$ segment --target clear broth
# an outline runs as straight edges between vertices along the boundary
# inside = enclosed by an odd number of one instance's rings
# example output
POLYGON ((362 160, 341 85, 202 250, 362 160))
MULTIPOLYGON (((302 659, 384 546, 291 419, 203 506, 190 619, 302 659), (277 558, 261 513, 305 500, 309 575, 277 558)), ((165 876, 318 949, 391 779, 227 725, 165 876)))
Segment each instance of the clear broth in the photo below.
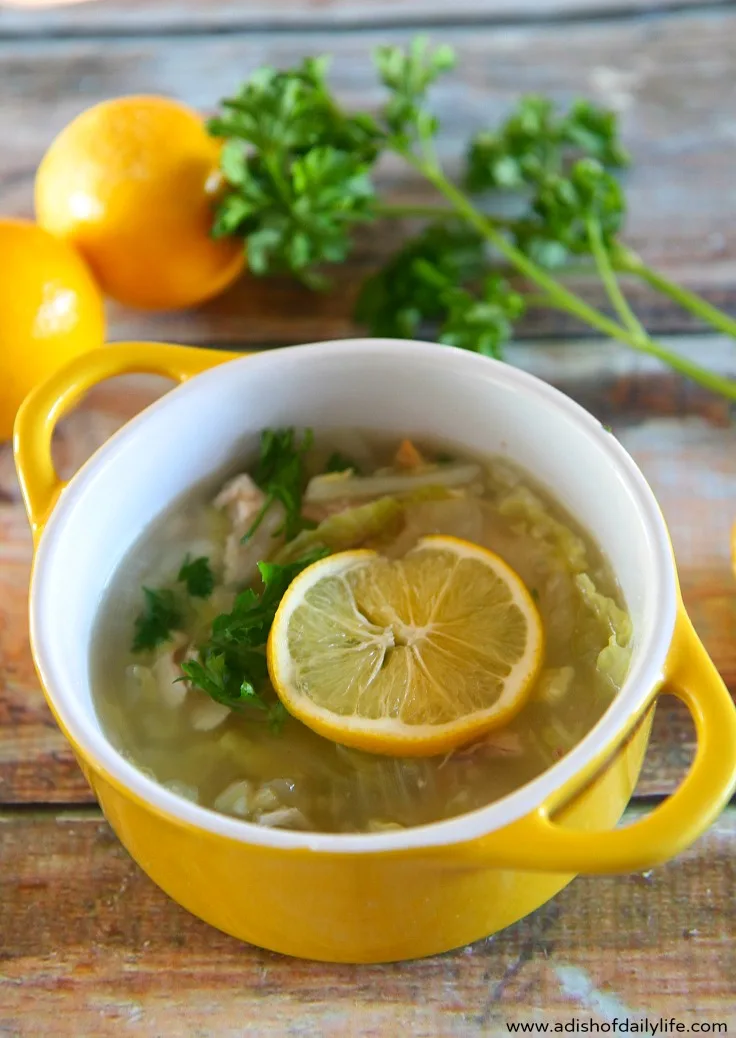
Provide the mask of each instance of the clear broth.
MULTIPOLYGON (((216 571, 221 568, 228 523, 210 503, 223 478, 191 492, 146 529, 120 565, 102 601, 91 657, 95 703, 103 729, 114 746, 146 773, 175 792, 208 807, 264 824, 327 832, 379 831, 434 822, 484 806, 528 783, 567 753, 602 717, 622 683, 622 674, 607 673, 600 655, 612 638, 611 620, 582 594, 576 581, 582 573, 591 578, 598 593, 624 609, 621 593, 597 545, 547 492, 505 461, 482 459, 482 479, 465 502, 425 502, 408 508, 405 528, 384 550, 395 557, 406 552, 420 536, 431 533, 452 534, 494 550, 520 575, 536 599, 546 632, 545 667, 529 702, 505 728, 444 757, 403 759, 376 756, 335 745, 289 716, 279 734, 271 731, 261 716, 227 712, 208 730, 195 725, 212 724, 218 711, 205 694, 176 684, 159 651, 136 656, 131 650, 131 631, 141 604, 141 585, 161 586, 173 581, 185 555, 208 555, 216 571)), ((351 431, 316 443, 308 459, 312 473, 321 471, 331 450, 359 453, 363 471, 389 465, 395 443, 351 431)), ((197 605, 187 625, 187 639, 201 637, 216 613, 229 607, 227 593, 218 587, 211 600, 197 605)), ((428 457, 446 451, 459 460, 468 457, 451 446, 419 444, 428 457)))

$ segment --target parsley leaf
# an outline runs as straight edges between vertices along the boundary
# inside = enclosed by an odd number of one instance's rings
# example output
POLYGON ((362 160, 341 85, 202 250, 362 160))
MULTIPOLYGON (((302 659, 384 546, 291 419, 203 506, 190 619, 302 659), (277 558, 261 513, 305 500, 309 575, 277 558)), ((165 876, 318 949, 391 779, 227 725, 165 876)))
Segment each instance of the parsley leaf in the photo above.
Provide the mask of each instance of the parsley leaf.
POLYGON ((436 323, 438 341, 495 357, 501 357, 503 345, 511 336, 513 324, 525 311, 523 297, 496 274, 487 275, 481 285, 480 293, 472 289, 488 266, 483 241, 475 232, 461 227, 432 224, 405 245, 384 268, 365 283, 359 297, 355 313, 356 320, 366 323, 374 335, 412 338, 424 322, 436 323))
POLYGON ((532 95, 523 98, 498 131, 481 131, 472 139, 468 150, 465 183, 469 190, 476 192, 492 189, 515 190, 531 185, 537 185, 549 176, 562 174, 569 161, 576 157, 591 157, 610 168, 624 168, 630 160, 619 139, 616 113, 595 106, 586 101, 576 101, 567 114, 559 114, 550 99, 532 95))
POLYGON ((438 293, 438 286, 451 287, 478 279, 486 266, 485 248, 481 237, 472 230, 459 225, 429 224, 420 234, 407 242, 382 269, 364 282, 355 307, 354 318, 360 323, 367 325, 372 335, 405 338, 413 338, 422 323, 439 320, 447 309, 438 293))
POLYGON ((472 139, 468 150, 465 183, 469 190, 476 192, 491 189, 517 189, 529 182, 533 182, 546 172, 558 170, 561 160, 561 144, 559 130, 553 120, 553 105, 548 99, 536 96, 529 96, 522 99, 517 108, 498 131, 481 131, 472 139))
POLYGON ((482 292, 479 296, 458 287, 448 288, 443 295, 443 301, 447 308, 447 314, 439 332, 440 342, 499 359, 503 358, 503 346, 511 338, 514 322, 523 315, 525 308, 524 297, 511 289, 501 276, 491 274, 485 280, 482 292))
POLYGON ((583 155, 596 159, 607 168, 622 169, 630 165, 630 156, 619 140, 618 120, 616 113, 611 110, 600 108, 583 99, 578 99, 573 104, 566 117, 562 120, 561 135, 566 143, 576 148, 583 155))
POLYGON ((542 265, 550 267, 558 266, 572 254, 590 253, 591 247, 588 220, 596 220, 604 246, 610 250, 623 224, 625 209, 624 196, 619 181, 595 159, 581 159, 575 163, 567 176, 556 174, 545 177, 540 183, 532 202, 532 217, 519 225, 516 236, 517 242, 524 251, 542 265))
POLYGON ((361 475, 361 469, 352 459, 338 451, 336 451, 331 454, 326 463, 324 473, 337 473, 351 470, 357 475, 361 475))
POLYGON ((451 47, 443 45, 429 51, 427 37, 421 36, 414 39, 407 50, 396 46, 383 46, 376 49, 374 59, 381 81, 390 90, 390 97, 382 113, 390 131, 397 138, 407 141, 416 133, 420 136, 430 136, 437 130, 437 122, 432 116, 428 117, 423 108, 424 99, 429 87, 441 73, 452 68, 455 63, 455 54, 451 47))
POLYGON ((209 652, 199 660, 189 660, 182 663, 182 670, 191 683, 207 693, 212 698, 229 706, 234 706, 247 703, 255 697, 255 691, 251 683, 246 680, 231 682, 227 669, 225 653, 209 652))
POLYGON ((188 554, 179 571, 177 580, 185 584, 188 592, 192 597, 208 598, 214 589, 215 583, 215 576, 210 566, 208 558, 204 556, 191 560, 188 554))
POLYGON ((351 247, 351 232, 354 225, 371 219, 372 187, 367 177, 365 164, 346 153, 330 148, 314 149, 302 157, 291 159, 278 189, 274 187, 276 166, 272 163, 270 171, 257 167, 250 167, 237 192, 226 197, 220 205, 213 228, 216 237, 240 232, 247 237, 248 267, 256 276, 290 271, 314 289, 327 287, 327 281, 314 268, 324 263, 335 263, 346 259, 351 247))
MULTIPOLYGON (((268 66, 256 70, 233 97, 222 101, 223 113, 209 121, 208 128, 213 135, 242 141, 251 145, 254 152, 277 152, 302 154, 316 144, 332 146, 346 152, 357 153, 369 161, 376 157, 380 132, 373 119, 366 114, 348 115, 342 111, 329 91, 325 78, 331 61, 326 57, 306 58, 299 67, 288 70, 276 70, 268 66)), ((229 171, 225 162, 223 171, 227 176, 229 171)))
POLYGON ((260 454, 253 478, 266 495, 265 502, 243 539, 244 543, 255 533, 267 512, 275 502, 281 502, 285 512, 284 524, 276 533, 283 533, 287 541, 291 539, 305 526, 300 513, 306 478, 304 466, 304 455, 311 448, 313 441, 312 430, 306 430, 299 444, 293 427, 276 430, 265 429, 261 434, 260 454))
POLYGON ((182 670, 189 681, 217 701, 237 710, 249 706, 265 711, 271 727, 277 727, 284 716, 279 704, 273 704, 266 696, 267 680, 266 643, 275 614, 282 597, 294 577, 306 567, 329 553, 326 549, 319 549, 285 565, 264 562, 258 563, 264 590, 259 594, 250 588, 237 596, 230 612, 221 614, 213 621, 209 641, 199 648, 198 659, 183 662, 182 670))
POLYGON ((260 608, 266 618, 269 629, 277 608, 284 594, 295 577, 309 566, 330 554, 327 549, 320 547, 291 562, 281 564, 273 562, 259 562, 258 567, 264 586, 260 602, 260 608))
POLYGON ((207 123, 210 134, 227 139, 222 151, 220 169, 226 188, 216 210, 213 236, 241 235, 247 238, 248 268, 257 275, 291 272, 313 288, 326 287, 326 281, 316 268, 345 259, 351 247, 351 230, 356 224, 373 219, 373 188, 368 174, 378 155, 381 132, 370 115, 345 115, 331 96, 324 80, 329 61, 312 57, 297 68, 285 71, 263 68, 254 73, 235 96, 222 102, 223 113, 207 123))
POLYGON ((168 640, 173 630, 177 629, 183 620, 183 615, 176 600, 174 592, 169 589, 153 589, 143 586, 145 607, 135 620, 132 651, 136 653, 153 649, 168 640))
POLYGON ((281 732, 288 716, 288 712, 283 704, 280 700, 278 700, 269 706, 267 719, 270 731, 275 735, 281 732))

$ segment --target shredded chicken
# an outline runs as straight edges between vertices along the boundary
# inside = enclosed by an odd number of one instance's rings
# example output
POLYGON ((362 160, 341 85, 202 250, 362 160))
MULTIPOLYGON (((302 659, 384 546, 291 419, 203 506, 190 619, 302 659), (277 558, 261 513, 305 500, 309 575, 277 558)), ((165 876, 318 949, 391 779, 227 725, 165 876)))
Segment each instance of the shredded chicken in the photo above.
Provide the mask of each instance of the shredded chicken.
POLYGON ((214 500, 214 507, 225 512, 232 525, 241 530, 241 536, 245 533, 265 501, 265 495, 248 474, 243 473, 228 481, 214 500))
POLYGON ((209 698, 205 694, 201 694, 201 700, 196 703, 191 712, 190 718, 192 726, 195 730, 206 732, 211 731, 220 726, 229 716, 231 712, 230 707, 209 698))
POLYGON ((477 754, 493 757, 516 757, 522 754, 523 748, 520 736, 517 732, 503 731, 492 732, 484 738, 455 752, 455 758, 460 759, 467 758, 477 754))
POLYGON ((232 783, 221 793, 216 798, 213 805, 215 809, 229 814, 233 814, 243 818, 249 818, 252 810, 253 784, 247 778, 232 783))
POLYGON ((306 829, 310 828, 309 824, 305 816, 298 808, 292 807, 284 807, 279 809, 261 814, 257 816, 256 821, 262 825, 270 827, 292 829, 306 829))
POLYGON ((243 543, 243 537, 249 530, 266 500, 264 493, 246 473, 235 477, 226 484, 214 500, 214 506, 225 513, 231 525, 231 531, 227 536, 224 557, 224 577, 226 584, 233 586, 244 586, 253 582, 257 576, 257 562, 270 556, 282 542, 273 536, 283 522, 283 507, 275 503, 267 512, 257 530, 247 543, 243 543))
POLYGON ((162 700, 169 708, 173 709, 182 705, 190 688, 188 682, 179 680, 182 676, 181 663, 186 659, 192 658, 194 654, 191 647, 187 648, 189 638, 182 632, 176 632, 164 648, 152 666, 151 670, 158 686, 162 700))
POLYGON ((265 813, 265 812, 278 809, 284 806, 281 802, 276 792, 267 785, 262 785, 256 792, 252 800, 252 811, 259 813, 265 813))

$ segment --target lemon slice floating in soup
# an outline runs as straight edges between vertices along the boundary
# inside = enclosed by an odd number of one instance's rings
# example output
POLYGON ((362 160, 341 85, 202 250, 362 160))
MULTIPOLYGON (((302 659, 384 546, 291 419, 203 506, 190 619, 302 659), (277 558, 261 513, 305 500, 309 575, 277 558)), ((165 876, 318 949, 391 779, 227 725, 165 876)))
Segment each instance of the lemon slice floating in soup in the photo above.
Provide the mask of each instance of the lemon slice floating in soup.
POLYGON ((387 755, 422 756, 445 752, 507 722, 522 707, 538 673, 543 655, 543 629, 536 606, 517 574, 495 554, 476 545, 449 536, 427 536, 400 560, 389 560, 370 550, 341 552, 311 565, 293 581, 280 603, 268 642, 268 666, 273 687, 288 710, 313 730, 341 744, 387 755))

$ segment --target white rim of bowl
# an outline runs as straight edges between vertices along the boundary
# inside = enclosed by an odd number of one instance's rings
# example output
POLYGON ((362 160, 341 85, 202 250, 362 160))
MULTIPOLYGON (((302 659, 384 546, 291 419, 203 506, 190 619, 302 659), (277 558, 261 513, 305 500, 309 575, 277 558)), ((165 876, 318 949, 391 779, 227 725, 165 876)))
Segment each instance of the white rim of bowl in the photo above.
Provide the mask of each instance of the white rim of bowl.
POLYGON ((566 785, 629 730, 629 723, 662 679, 663 666, 674 629, 676 605, 675 571, 665 522, 653 493, 632 458, 592 415, 557 389, 525 371, 458 349, 427 342, 385 339, 347 339, 286 347, 273 352, 247 355, 208 370, 174 388, 124 425, 82 466, 65 489, 44 530, 34 560, 30 592, 30 641, 43 686, 60 720, 90 767, 118 787, 172 820, 246 844, 330 854, 377 853, 444 846, 473 840, 498 830, 538 808, 557 789, 566 785), (110 464, 153 414, 165 409, 172 395, 200 392, 204 385, 223 377, 230 363, 256 365, 288 364, 290 356, 307 350, 324 358, 337 358, 347 350, 412 355, 424 363, 462 365, 486 377, 492 365, 497 378, 537 397, 541 406, 564 410, 583 436, 595 437, 611 464, 625 481, 642 514, 649 541, 647 546, 660 614, 656 631, 605 715, 568 754, 526 785, 489 805, 450 819, 386 833, 335 834, 274 829, 231 817, 186 800, 143 774, 111 745, 97 723, 71 707, 77 697, 64 673, 63 661, 54 659, 45 644, 41 620, 46 562, 62 539, 67 517, 100 464, 110 464))

